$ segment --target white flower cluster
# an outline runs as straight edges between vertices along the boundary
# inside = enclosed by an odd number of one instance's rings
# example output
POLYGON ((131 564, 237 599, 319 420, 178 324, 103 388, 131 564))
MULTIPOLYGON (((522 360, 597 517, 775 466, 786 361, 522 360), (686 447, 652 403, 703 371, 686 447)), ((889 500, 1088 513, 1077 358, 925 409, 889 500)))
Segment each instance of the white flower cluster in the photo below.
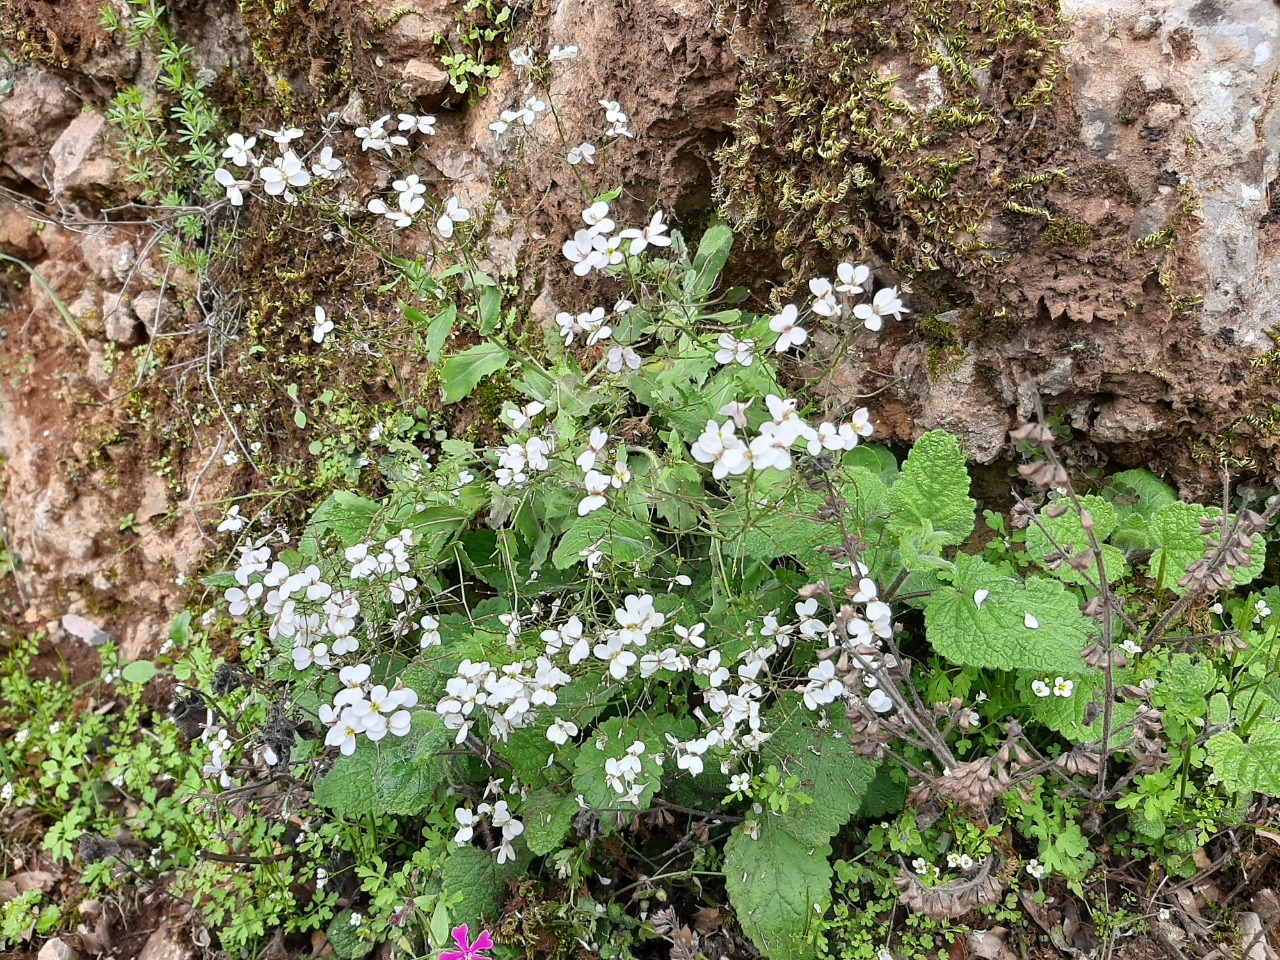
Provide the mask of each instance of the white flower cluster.
POLYGON ((414 132, 433 137, 435 132, 436 117, 428 115, 398 114, 395 132, 387 129, 392 118, 388 113, 365 126, 356 127, 354 135, 361 140, 361 151, 366 152, 371 151, 384 153, 389 157, 393 155, 392 147, 408 148, 409 142, 405 134, 414 132))
POLYGON ((516 859, 512 841, 524 832, 524 824, 510 813, 507 800, 499 800, 493 804, 482 802, 473 810, 470 806, 456 808, 455 817, 460 827, 453 841, 460 847, 470 843, 474 835, 474 830, 487 816, 492 829, 499 830, 502 838, 497 850, 497 862, 501 864, 516 859))
POLYGON ((209 753, 208 759, 202 768, 202 775, 206 777, 214 777, 224 789, 231 787, 234 782, 227 769, 227 754, 231 751, 232 745, 226 730, 222 728, 215 728, 211 724, 206 726, 200 739, 206 742, 209 753))
POLYGON ((1055 678, 1051 686, 1047 680, 1039 679, 1032 682, 1031 687, 1034 694, 1039 698, 1047 698, 1051 695, 1062 698, 1070 698, 1074 691, 1075 682, 1060 676, 1055 678))
POLYGON ((845 263, 838 264, 835 284, 829 278, 814 278, 809 281, 809 291, 814 296, 809 308, 817 315, 830 318, 847 316, 852 306, 852 314, 869 330, 878 331, 882 328, 884 318, 891 316, 900 321, 903 314, 909 312, 901 302, 896 287, 886 287, 876 292, 870 303, 851 304, 851 298, 868 290, 871 274, 868 266, 845 263))
POLYGON ((547 470, 549 466, 549 456, 553 451, 552 443, 535 435, 522 443, 512 443, 498 453, 497 483, 500 487, 511 486, 520 486, 529 479, 526 471, 535 473, 547 470))
POLYGON ((397 684, 392 690, 381 684, 369 686, 371 667, 366 663, 344 666, 338 673, 343 686, 330 705, 322 705, 318 711, 321 721, 330 727, 324 743, 328 746, 337 746, 343 755, 351 755, 356 749, 358 736, 364 734, 371 742, 377 742, 389 735, 404 737, 410 732, 412 719, 411 709, 417 705, 418 697, 415 691, 397 684))
POLYGON ((491 732, 504 742, 511 731, 528 727, 536 719, 538 707, 553 707, 557 702, 556 690, 570 682, 572 678, 546 657, 538 657, 536 662, 522 661, 495 668, 487 661, 476 663, 464 658, 446 685, 446 696, 437 703, 435 709, 447 729, 456 731, 456 743, 462 744, 470 733, 477 709, 489 720, 491 732))
POLYGON ((796 603, 795 610, 801 619, 799 630, 802 635, 814 640, 824 639, 828 642, 827 655, 808 671, 808 683, 798 688, 808 709, 817 711, 837 701, 861 699, 876 712, 887 713, 894 709, 893 700, 880 686, 873 672, 883 667, 892 667, 897 664, 892 655, 883 651, 882 641, 892 636, 892 612, 890 607, 878 598, 878 587, 867 575, 868 569, 859 563, 857 584, 850 597, 851 603, 864 605, 860 616, 852 605, 842 609, 840 618, 843 636, 838 636, 835 626, 816 617, 818 602, 814 597, 796 603), (855 655, 855 668, 841 676, 834 660, 838 652, 855 655))
MULTIPOLYGON (((604 767, 606 784, 621 796, 621 802, 639 805, 641 795, 648 784, 636 782, 643 770, 641 758, 646 750, 645 742, 637 740, 628 747, 621 758, 607 758, 604 767)), ((661 758, 657 759, 661 766, 661 758)))
POLYGON ((771 418, 760 425, 757 436, 747 442, 736 432, 747 425, 746 411, 750 404, 730 403, 717 412, 730 418, 721 423, 709 419, 703 432, 690 449, 697 462, 711 465, 713 477, 717 479, 745 474, 750 470, 776 469, 784 472, 792 467, 792 448, 802 440, 811 455, 855 449, 860 440, 871 435, 873 430, 866 407, 856 411, 849 422, 839 425, 824 421, 815 429, 797 411, 797 401, 769 394, 764 400, 771 418))
POLYGON ((309 170, 305 162, 291 147, 292 142, 303 137, 305 132, 298 128, 287 128, 279 131, 259 130, 258 135, 246 138, 240 133, 230 134, 222 157, 244 173, 234 172, 220 166, 214 173, 215 180, 225 189, 227 198, 233 206, 242 206, 246 192, 251 190, 255 176, 268 196, 277 197, 291 205, 299 201, 293 190, 308 186, 314 179, 333 179, 344 164, 334 156, 331 146, 325 145, 309 170), (254 153, 253 148, 258 144, 258 136, 270 139, 279 148, 279 155, 269 160, 254 153))
POLYGON ((673 241, 667 234, 669 228, 661 210, 655 212, 647 226, 641 229, 629 228, 615 233, 616 223, 611 217, 609 203, 600 199, 583 210, 581 216, 587 226, 577 230, 572 239, 564 243, 562 250, 564 257, 574 264, 573 272, 583 278, 593 271, 603 271, 624 261, 626 253, 636 256, 649 247, 668 247, 673 241))

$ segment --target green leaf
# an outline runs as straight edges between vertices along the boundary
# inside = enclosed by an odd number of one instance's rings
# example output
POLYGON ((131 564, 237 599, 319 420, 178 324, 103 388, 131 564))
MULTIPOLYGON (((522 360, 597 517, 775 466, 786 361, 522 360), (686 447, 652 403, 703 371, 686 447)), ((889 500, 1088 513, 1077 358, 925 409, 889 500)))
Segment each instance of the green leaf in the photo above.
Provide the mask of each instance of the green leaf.
POLYGON ((975 521, 976 502, 968 496, 969 478, 964 458, 956 438, 943 431, 932 431, 922 436, 913 447, 897 481, 889 490, 888 505, 894 516, 890 530, 905 531, 929 521, 934 531, 943 534, 945 544, 952 545, 961 543, 973 529, 975 521))
POLYGON ((1280 725, 1266 724, 1258 727, 1251 733, 1246 741, 1234 732, 1221 733, 1209 740, 1207 745, 1209 765, 1222 783, 1233 792, 1258 792, 1272 797, 1280 796, 1280 725))
POLYGON ((1078 652, 1090 643, 1090 622, 1081 615, 1076 598, 1058 581, 1035 576, 1024 582, 1008 576, 979 558, 958 554, 953 585, 938 589, 925 603, 927 636, 932 648, 955 664, 1000 670, 1019 669, 1074 678, 1087 672, 1078 652), (989 592, 980 608, 975 601, 975 593, 982 588, 989 592), (1033 629, 1027 625, 1026 614, 1031 614, 1039 624, 1033 629))
POLYGON ((679 720, 668 714, 661 714, 652 718, 642 715, 615 718, 599 725, 595 732, 595 738, 586 748, 577 750, 574 763, 573 787, 593 810, 607 810, 620 805, 621 796, 606 782, 605 766, 608 759, 621 759, 634 742, 642 741, 647 749, 640 757, 642 771, 636 782, 646 784, 634 809, 643 811, 648 808, 661 785, 662 769, 653 759, 655 754, 670 752, 665 737, 669 734, 681 740, 687 740, 693 735, 694 725, 690 719, 679 720), (596 748, 599 742, 604 742, 603 748, 596 748))
POLYGON ((813 845, 803 843, 785 831, 779 823, 770 819, 759 825, 759 840, 752 840, 741 825, 735 827, 725 845, 724 870, 726 889, 739 922, 756 947, 770 960, 803 960, 816 955, 815 943, 807 936, 812 927, 824 914, 830 902, 832 870, 829 860, 831 849, 828 843, 813 845))
POLYGON ((448 358, 443 365, 442 376, 444 383, 444 403, 455 403, 470 395, 484 378, 504 369, 510 359, 510 355, 506 349, 497 343, 487 342, 474 346, 460 354, 448 358))
POLYGON ((457 309, 455 304, 450 303, 440 310, 430 321, 426 329, 426 354, 432 364, 438 364, 445 344, 453 330, 457 314, 457 309))
POLYGON ((307 417, 305 412, 300 408, 295 410, 293 417, 296 426, 300 429, 306 428, 307 423, 307 417))
POLYGON ((172 623, 169 630, 169 639, 178 650, 183 650, 189 645, 191 632, 190 628, 191 620, 191 611, 183 611, 172 623))
POLYGON ((573 818, 578 808, 574 796, 562 796, 545 787, 532 792, 521 808, 521 815, 525 828, 524 836, 530 852, 537 856, 544 856, 558 850, 571 827, 573 818))
POLYGON ((359 960, 371 953, 375 945, 374 939, 359 936, 359 926, 351 924, 356 912, 349 909, 340 911, 330 922, 326 934, 326 939, 338 960, 359 960))
POLYGON ((899 475, 899 468, 897 460, 893 453, 885 447, 877 444, 861 444, 854 449, 843 454, 842 460, 845 465, 863 467, 878 475, 886 486, 892 485, 899 475))
POLYGON ((762 766, 776 765, 784 774, 797 776, 800 781, 799 789, 813 798, 812 804, 794 806, 783 821, 784 829, 802 843, 813 845, 828 842, 858 809, 875 775, 875 765, 854 753, 847 723, 843 717, 832 719, 825 729, 819 726, 819 718, 803 707, 799 696, 788 692, 781 695, 765 726, 775 733, 761 748, 762 766))
MULTIPOLYGON (((1038 519, 1041 526, 1033 523, 1027 528, 1026 547, 1028 553, 1034 561, 1058 579, 1066 583, 1084 585, 1090 580, 1097 581, 1097 561, 1092 559, 1085 573, 1078 572, 1064 561, 1051 571, 1043 558, 1054 550, 1050 537, 1064 552, 1068 558, 1089 547, 1089 539, 1074 508, 1070 508, 1062 517, 1052 518, 1041 511, 1038 519)), ((1109 583, 1115 583, 1127 575, 1128 565, 1121 551, 1103 542, 1111 535, 1117 524, 1114 507, 1107 501, 1097 496, 1080 497, 1081 506, 1088 512, 1094 523, 1094 537, 1102 545, 1103 564, 1109 583)), ((1066 501, 1055 501, 1064 505, 1066 501)))
POLYGON ((707 296, 715 286, 719 275, 729 257, 734 239, 732 228, 721 222, 715 222, 703 234, 694 258, 692 271, 686 275, 683 286, 685 294, 695 300, 700 300, 707 296))
POLYGON ((348 491, 334 491, 312 514, 302 540, 313 548, 311 555, 315 555, 320 541, 335 536, 344 548, 352 546, 364 540, 381 509, 381 504, 348 491))
POLYGON ((612 513, 606 507, 571 522, 552 555, 553 566, 561 570, 587 562, 581 552, 593 547, 600 550, 604 557, 618 564, 641 563, 642 568, 650 566, 654 560, 656 548, 650 525, 637 520, 612 513))
POLYGON ((884 760, 876 767, 875 776, 868 786, 856 815, 863 819, 879 820, 897 813, 903 809, 907 795, 907 781, 905 771, 894 761, 884 760))
POLYGON ((461 900, 452 910, 452 915, 478 925, 484 920, 493 921, 497 920, 505 903, 508 880, 518 875, 518 866, 512 862, 501 865, 497 864, 495 855, 471 846, 450 849, 441 868, 441 881, 445 897, 461 896, 461 900))
POLYGON ((1176 493, 1151 473, 1145 470, 1137 469, 1114 474, 1104 495, 1114 505, 1118 527, 1112 535, 1113 544, 1124 550, 1149 550, 1155 547, 1150 531, 1149 520, 1159 510, 1178 500, 1176 493))
POLYGON ((154 664, 150 661, 144 660, 137 660, 129 663, 122 668, 121 675, 124 680, 130 683, 145 684, 157 675, 158 671, 154 664))
POLYGON ((314 800, 341 817, 356 818, 367 815, 417 815, 432 808, 438 802, 435 793, 447 771, 445 759, 439 755, 453 740, 437 715, 420 711, 414 713, 410 733, 404 737, 389 736, 377 743, 360 736, 354 754, 339 757, 315 789, 314 800))
MULTIPOLYGON (((1189 566, 1203 558, 1209 548, 1209 540, 1199 532, 1200 520, 1206 517, 1216 520, 1223 516, 1220 508, 1173 502, 1156 511, 1150 521, 1150 532, 1156 547, 1148 563, 1148 574, 1157 581, 1157 589, 1162 587, 1182 596, 1188 588, 1179 585, 1189 566)), ((1265 543, 1261 534, 1254 534, 1249 565, 1233 570, 1233 581, 1237 586, 1249 583, 1261 573, 1265 559, 1265 543)))
MULTIPOLYGON (((1038 676, 1026 674, 1019 678, 1017 686, 1023 701, 1037 721, 1075 744, 1097 742, 1102 736, 1103 719, 1102 708, 1106 682, 1096 671, 1077 678, 1071 696, 1065 698, 1053 695, 1041 698, 1032 691, 1031 684, 1036 679, 1043 680, 1052 687, 1057 675, 1038 676), (1084 718, 1090 704, 1096 705, 1093 722, 1085 726, 1084 718)), ((1126 702, 1117 702, 1113 708, 1113 731, 1128 724, 1136 715, 1137 705, 1126 702)), ((1131 738, 1130 732, 1112 733, 1112 751, 1122 749, 1131 738)))

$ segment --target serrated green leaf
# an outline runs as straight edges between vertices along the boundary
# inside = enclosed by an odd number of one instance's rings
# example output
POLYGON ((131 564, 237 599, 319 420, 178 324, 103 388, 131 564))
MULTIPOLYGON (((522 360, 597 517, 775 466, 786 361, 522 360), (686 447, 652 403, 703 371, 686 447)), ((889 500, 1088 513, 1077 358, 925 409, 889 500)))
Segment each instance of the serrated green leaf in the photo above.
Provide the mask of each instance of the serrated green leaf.
POLYGON ((376 502, 347 491, 335 491, 312 513, 300 545, 305 552, 309 548, 313 557, 318 550, 319 542, 331 537, 336 538, 344 548, 357 544, 368 536, 371 526, 381 511, 381 506, 376 502))
POLYGON ((784 820, 785 829, 801 843, 816 844, 828 842, 859 808, 863 797, 875 776, 875 765, 854 753, 847 724, 843 717, 832 718, 826 728, 819 727, 819 717, 804 708, 798 695, 789 692, 781 695, 766 724, 775 734, 760 748, 763 766, 775 765, 786 774, 797 776, 800 781, 799 789, 813 798, 812 804, 794 806, 784 820))
POLYGON ((876 768, 874 777, 868 786, 857 813, 860 819, 879 820, 903 810, 907 795, 907 780, 905 772, 901 766, 892 760, 883 760, 876 768))
POLYGON ((899 466, 896 458, 890 450, 878 444, 861 444, 853 450, 843 454, 842 461, 845 465, 862 467, 878 475, 886 487, 891 486, 899 474, 899 466))
MULTIPOLYGON (((1089 547, 1089 540, 1074 509, 1070 508, 1062 517, 1048 517, 1042 509, 1037 522, 1027 528, 1026 541, 1027 553, 1037 564, 1063 582, 1085 586, 1090 580, 1097 582, 1097 564, 1093 559, 1084 573, 1078 572, 1065 562, 1059 563, 1052 571, 1043 558, 1053 552, 1055 542, 1068 558, 1089 547)), ((1115 531, 1117 521, 1114 508, 1108 501, 1096 496, 1080 497, 1081 506, 1088 512, 1094 523, 1094 537, 1101 546, 1104 570, 1110 583, 1116 583, 1128 574, 1129 570, 1123 552, 1103 542, 1115 531)))
POLYGON ((593 810, 605 810, 620 806, 621 796, 606 781, 605 766, 608 759, 621 759, 633 742, 642 741, 646 746, 646 752, 640 755, 642 770, 636 781, 645 785, 635 809, 646 810, 661 785, 662 769, 653 759, 655 754, 669 752, 665 737, 669 734, 681 740, 688 740, 694 733, 694 723, 688 719, 678 719, 668 714, 661 714, 651 718, 643 715, 615 718, 599 725, 592 739, 577 750, 574 763, 573 787, 593 810))
POLYGON ((813 942, 807 936, 812 926, 825 912, 830 902, 832 870, 829 860, 831 849, 828 843, 812 845, 802 843, 784 830, 778 822, 768 818, 759 828, 759 840, 750 839, 742 825, 736 826, 725 844, 724 869, 726 889, 739 922, 756 947, 769 960, 803 960, 816 954, 813 942))
POLYGON ((404 737, 389 736, 377 743, 360 736, 354 754, 337 758, 330 771, 316 787, 313 800, 340 816, 354 818, 366 815, 417 815, 429 809, 436 803, 435 793, 446 772, 446 765, 439 752, 447 748, 453 739, 436 714, 420 711, 414 713, 410 733, 404 737))
POLYGON ((1209 740, 1207 745, 1209 765, 1222 783, 1233 792, 1258 792, 1272 797, 1280 796, 1280 725, 1264 724, 1255 728, 1246 741, 1234 732, 1221 733, 1209 740))
POLYGON ((1080 612, 1077 600, 1060 582, 1037 576, 1024 581, 1004 575, 999 569, 974 556, 957 555, 953 586, 939 589, 925 602, 927 637, 934 650, 954 663, 988 669, 1006 670, 1013 668, 1068 677, 1082 676, 1086 670, 1078 652, 1090 643, 1090 623, 1080 612), (975 601, 975 593, 982 588, 989 592, 980 608, 975 601), (1027 626, 1026 615, 1031 614, 1039 625, 1033 629, 1027 626))
POLYGON ((1148 471, 1137 469, 1114 474, 1104 494, 1114 507, 1117 519, 1117 529, 1111 534, 1112 544, 1123 550, 1149 550, 1155 547, 1150 528, 1150 518, 1162 508, 1176 502, 1178 498, 1173 490, 1148 471))
POLYGON ((503 369, 511 359, 508 351, 498 343, 486 342, 472 347, 462 353, 447 359, 442 367, 442 378, 444 382, 444 400, 445 404, 458 402, 471 394, 483 379, 503 369))
POLYGON ((359 925, 353 925, 354 911, 347 909, 336 914, 330 922, 327 930, 326 939, 338 960, 359 960, 371 952, 376 944, 373 939, 359 936, 359 925))
POLYGON ((970 482, 964 457, 955 438, 944 431, 933 431, 923 435, 915 444, 902 468, 900 476, 888 492, 888 507, 895 518, 891 529, 909 530, 929 520, 934 531, 943 534, 946 545, 960 544, 974 529, 977 502, 968 496, 970 482))
POLYGON ((604 557, 620 564, 640 564, 642 569, 652 565, 656 548, 651 528, 648 524, 601 509, 575 520, 569 525, 552 555, 553 566, 561 570, 587 562, 581 552, 591 548, 599 549, 604 557))
MULTIPOLYGON (((1163 587, 1179 595, 1184 594, 1188 588, 1178 584, 1186 575, 1187 567, 1203 558, 1209 548, 1209 540, 1199 532, 1200 520, 1206 517, 1217 520, 1223 514, 1219 508, 1176 502, 1167 505, 1155 512, 1148 523, 1155 547, 1148 564, 1149 575, 1157 581, 1157 588, 1163 587)), ((1249 583, 1261 573, 1265 559, 1265 542, 1260 534, 1255 534, 1249 564, 1232 571, 1233 581, 1237 586, 1249 583)))
MULTIPOLYGON (((1026 673, 1017 682, 1024 703, 1037 721, 1075 744, 1097 742, 1102 737, 1103 718, 1101 709, 1106 687, 1102 678, 1096 671, 1076 678, 1071 696, 1063 698, 1052 694, 1043 698, 1036 695, 1031 688, 1032 681, 1039 679, 1052 686, 1056 679, 1056 675, 1045 674, 1042 678, 1026 673), (1096 705, 1093 722, 1086 726, 1083 720, 1090 704, 1096 705)), ((1136 714, 1137 705, 1126 702, 1117 702, 1113 708, 1113 731, 1128 724, 1136 714)), ((1112 750, 1120 750, 1131 738, 1131 734, 1123 732, 1112 734, 1112 750)))
POLYGON ((495 855, 472 846, 450 849, 441 868, 441 881, 445 897, 460 896, 461 900, 452 910, 452 915, 458 918, 466 918, 467 922, 477 924, 485 920, 494 921, 498 919, 506 898, 507 881, 517 875, 519 869, 516 863, 497 864, 495 855))
POLYGON ((521 807, 521 814, 525 829, 524 836, 530 852, 537 856, 544 856, 558 850, 571 827, 573 818, 578 808, 574 796, 561 796, 546 787, 532 792, 521 807))

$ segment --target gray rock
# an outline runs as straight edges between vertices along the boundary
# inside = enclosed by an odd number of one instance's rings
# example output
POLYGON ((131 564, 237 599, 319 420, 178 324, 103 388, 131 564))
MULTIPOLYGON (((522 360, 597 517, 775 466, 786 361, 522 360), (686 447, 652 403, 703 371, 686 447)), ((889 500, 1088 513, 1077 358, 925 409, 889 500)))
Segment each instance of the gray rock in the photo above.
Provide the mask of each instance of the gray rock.
POLYGON ((85 235, 81 245, 81 253, 90 270, 102 281, 123 283, 129 280, 136 258, 134 247, 130 240, 109 228, 104 228, 98 233, 85 235))
POLYGON ((196 954, 194 946, 180 939, 178 931, 162 926, 150 936, 139 955, 137 960, 188 960, 196 954))
POLYGON ((0 163, 9 167, 19 177, 39 186, 47 185, 46 161, 51 148, 66 120, 74 116, 79 107, 78 98, 66 82, 53 73, 30 64, 20 64, 13 70, 11 91, 7 97, 0 98, 0 129, 3 135, 0 163))
POLYGON ((106 337, 113 342, 122 346, 133 346, 141 342, 140 329, 141 325, 131 306, 125 302, 122 295, 118 294, 108 298, 108 304, 104 313, 103 324, 106 337))
POLYGON ((449 83, 449 73, 428 59, 416 57, 407 61, 401 70, 405 85, 413 96, 420 98, 436 97, 444 92, 449 83))
POLYGON ((53 938, 44 944, 37 955, 37 960, 79 960, 80 954, 68 944, 59 938, 53 938))

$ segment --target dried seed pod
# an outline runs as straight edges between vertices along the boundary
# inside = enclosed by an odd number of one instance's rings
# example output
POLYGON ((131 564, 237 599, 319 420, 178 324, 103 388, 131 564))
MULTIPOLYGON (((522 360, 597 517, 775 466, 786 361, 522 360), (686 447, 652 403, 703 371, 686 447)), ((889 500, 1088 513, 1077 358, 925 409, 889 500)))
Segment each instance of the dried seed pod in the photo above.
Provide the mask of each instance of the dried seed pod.
POLYGON ((1033 422, 1025 424, 1014 430, 1010 431, 1010 438, 1015 443, 1026 443, 1036 446, 1044 446, 1052 444, 1054 440, 1053 432, 1045 425, 1033 422))
POLYGON ((1056 502, 1045 509, 1045 515, 1052 519, 1059 519, 1067 513, 1069 508, 1067 504, 1060 502, 1056 502))

